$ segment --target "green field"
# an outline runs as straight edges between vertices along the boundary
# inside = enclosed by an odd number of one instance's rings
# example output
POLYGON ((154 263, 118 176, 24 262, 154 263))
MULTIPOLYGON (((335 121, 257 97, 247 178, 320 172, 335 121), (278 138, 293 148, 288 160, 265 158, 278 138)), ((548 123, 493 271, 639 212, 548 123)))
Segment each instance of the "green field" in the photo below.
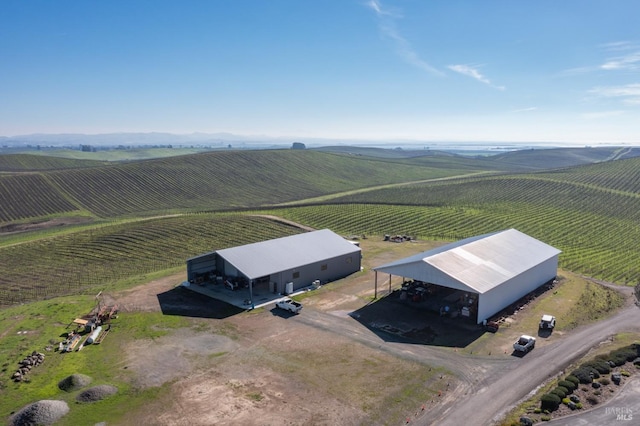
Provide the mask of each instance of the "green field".
POLYGON ((343 191, 384 184, 438 178, 462 174, 467 171, 446 166, 439 163, 432 165, 414 165, 387 159, 361 158, 310 151, 270 150, 207 153, 94 167, 82 167, 49 171, 38 170, 42 162, 40 157, 34 156, 34 170, 27 171, 25 163, 23 172, 0 174, 0 199, 12 201, 0 204, 0 225, 7 222, 45 218, 51 215, 89 212, 97 218, 143 216, 192 211, 223 211, 303 199, 343 191))
POLYGON ((640 283, 640 253, 635 246, 640 237, 640 158, 636 149, 595 148, 522 151, 478 158, 432 152, 344 148, 328 150, 275 150, 211 152, 113 164, 30 155, 0 155, 0 244, 0 306, 65 294, 90 293, 98 289, 129 285, 141 276, 181 268, 188 257, 208 251, 301 232, 295 228, 250 214, 272 214, 316 228, 328 228, 345 235, 409 234, 417 238, 450 241, 513 227, 562 250, 560 265, 573 272, 612 282, 633 285, 640 283), (47 221, 73 217, 83 219, 72 226, 46 227, 47 221), (16 232, 20 227, 35 224, 30 232, 16 232))
MULTIPOLYGON (((104 345, 67 355, 50 352, 37 374, 19 385, 10 380, 11 371, 24 354, 57 343, 70 319, 92 309, 96 292, 123 290, 185 269, 185 259, 205 252, 303 232, 300 228, 267 216, 276 216, 318 229, 329 228, 343 235, 383 239, 384 234, 403 234, 426 240, 450 241, 513 227, 562 250, 559 263, 567 272, 631 286, 640 283, 640 253, 635 244, 640 238, 640 159, 638 150, 621 148, 532 150, 478 158, 432 152, 345 148, 321 150, 219 151, 122 162, 49 157, 40 155, 0 155, 0 308, 0 356, 4 360, 0 389, 0 410, 4 416, 35 400, 50 398, 66 400, 73 408, 61 424, 82 424, 88 418, 108 419, 111 424, 125 423, 124 415, 171 397, 169 386, 141 389, 132 386, 131 373, 122 363, 126 346, 145 339, 155 341, 177 330, 208 326, 183 316, 127 312, 114 322, 118 335, 104 345), (118 387, 119 394, 99 404, 76 404, 74 396, 57 389, 57 381, 78 371, 118 387)), ((623 303, 617 299, 604 306, 600 297, 580 298, 581 309, 571 308, 557 314, 570 327, 591 321, 623 303)), ((404 370, 416 378, 387 398, 400 411, 430 389, 424 386, 433 372, 404 370)), ((578 277, 570 285, 584 287, 584 294, 597 294, 578 277)), ((299 365, 306 365, 315 352, 300 351, 299 365)), ((309 381, 320 380, 324 370, 312 370, 305 376, 309 381)), ((324 369, 328 363, 323 350, 315 365, 324 369)), ((264 360, 262 348, 253 356, 264 360)), ((375 415, 377 407, 362 407, 375 415)), ((334 391, 350 393, 347 386, 334 391)), ((273 358, 281 365, 283 356, 273 358)))

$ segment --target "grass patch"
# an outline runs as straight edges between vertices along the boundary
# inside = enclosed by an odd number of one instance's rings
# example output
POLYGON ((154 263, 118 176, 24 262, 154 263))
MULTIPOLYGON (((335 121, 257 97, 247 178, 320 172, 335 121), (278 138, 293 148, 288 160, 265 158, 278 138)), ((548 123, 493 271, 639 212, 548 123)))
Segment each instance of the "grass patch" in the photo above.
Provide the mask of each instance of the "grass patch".
POLYGON ((27 404, 43 399, 59 399, 67 401, 72 411, 57 424, 64 425, 86 424, 88 418, 97 422, 105 420, 116 423, 126 416, 127 411, 143 406, 163 392, 163 388, 141 390, 132 388, 129 384, 129 373, 121 367, 124 348, 132 340, 149 338, 153 339, 166 335, 169 331, 190 324, 187 319, 175 316, 165 316, 159 313, 121 313, 113 320, 111 331, 102 344, 86 346, 83 350, 64 354, 55 351, 57 344, 73 326, 66 328, 73 319, 89 313, 95 305, 95 298, 88 296, 77 296, 52 299, 0 310, 0 359, 4 360, 0 380, 0 417, 4 419, 27 404), (74 399, 78 392, 67 393, 57 388, 58 381, 74 373, 81 373, 93 378, 92 385, 109 384, 118 387, 117 394, 97 404, 77 404, 74 399), (17 367, 17 362, 34 350, 45 354, 45 362, 28 373, 28 382, 15 383, 10 378, 17 367))
POLYGON ((587 281, 586 285, 576 302, 567 314, 567 323, 566 328, 572 328, 585 323, 599 320, 605 317, 612 312, 624 305, 624 296, 618 292, 607 287, 591 282, 587 281))
POLYGON ((264 399, 264 395, 263 394, 259 392, 254 392, 256 393, 250 393, 246 395, 247 398, 253 401, 259 402, 260 401, 264 399))
POLYGON ((540 319, 543 314, 550 314, 556 317, 556 331, 568 330, 587 323, 602 319, 624 305, 624 296, 615 290, 592 282, 568 271, 559 270, 560 279, 558 284, 538 297, 530 306, 530 313, 518 321, 518 328, 537 330, 540 319))

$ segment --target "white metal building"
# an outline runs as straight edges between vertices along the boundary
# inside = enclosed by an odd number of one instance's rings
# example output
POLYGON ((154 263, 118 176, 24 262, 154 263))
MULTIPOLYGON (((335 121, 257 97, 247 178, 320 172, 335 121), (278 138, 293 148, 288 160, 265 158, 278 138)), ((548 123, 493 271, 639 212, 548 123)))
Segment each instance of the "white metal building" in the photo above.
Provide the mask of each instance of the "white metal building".
POLYGON ((477 295, 477 322, 479 323, 556 277, 557 273, 558 257, 561 251, 540 241, 514 229, 509 229, 503 231, 472 237, 374 268, 376 275, 376 292, 377 290, 377 276, 379 272, 411 279, 459 290, 477 295))
POLYGON ((361 266, 361 248, 329 230, 325 229, 219 250, 201 255, 187 260, 187 279, 192 283, 202 280, 209 280, 222 277, 241 282, 247 286, 252 301, 254 289, 263 292, 285 294, 309 286, 315 281, 327 282, 342 278, 360 270, 361 266))

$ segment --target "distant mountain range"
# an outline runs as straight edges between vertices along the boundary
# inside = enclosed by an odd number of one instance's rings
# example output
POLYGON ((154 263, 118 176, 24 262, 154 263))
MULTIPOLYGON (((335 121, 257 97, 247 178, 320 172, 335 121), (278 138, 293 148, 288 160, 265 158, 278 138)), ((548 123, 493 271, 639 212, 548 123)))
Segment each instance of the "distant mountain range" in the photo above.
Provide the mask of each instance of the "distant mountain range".
MULTIPOLYGON (((271 148, 290 148, 294 142, 304 143, 308 148, 350 146, 418 150, 428 149, 451 152, 468 152, 472 151, 490 153, 539 148, 579 147, 578 145, 566 143, 516 142, 480 141, 428 141, 393 139, 383 140, 311 138, 307 137, 276 137, 264 135, 240 135, 226 132, 178 134, 157 132, 139 133, 122 133, 88 134, 67 133, 57 134, 35 134, 12 136, 0 136, 0 149, 5 147, 11 149, 68 148, 75 149, 83 145, 104 149, 115 147, 124 147, 128 148, 141 147, 206 148, 220 148, 230 146, 234 148, 260 149, 271 148)), ((613 145, 604 143, 591 146, 611 146, 613 145)))
POLYGON ((337 146, 341 145, 354 146, 360 145, 386 147, 420 145, 424 142, 395 140, 379 141, 299 137, 277 137, 262 135, 241 135, 223 132, 215 133, 201 133, 179 134, 155 132, 143 133, 123 133, 87 134, 66 133, 60 134, 35 134, 12 136, 0 136, 0 147, 23 148, 28 146, 55 147, 77 147, 81 145, 88 145, 96 147, 115 147, 120 146, 131 147, 152 146, 195 147, 222 147, 230 144, 236 147, 256 147, 265 148, 274 146, 281 147, 291 147, 293 142, 301 142, 309 146, 337 146))

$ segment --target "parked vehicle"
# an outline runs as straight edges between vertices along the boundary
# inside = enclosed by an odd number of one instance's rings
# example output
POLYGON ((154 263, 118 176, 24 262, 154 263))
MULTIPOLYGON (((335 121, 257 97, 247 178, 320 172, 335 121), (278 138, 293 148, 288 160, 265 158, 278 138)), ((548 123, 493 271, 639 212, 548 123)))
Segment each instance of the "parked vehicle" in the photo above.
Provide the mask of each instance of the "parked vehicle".
POLYGON ((527 353, 535 347, 535 343, 536 339, 534 337, 526 335, 522 335, 513 345, 515 351, 527 353))
POLYGON ((553 330, 555 326, 556 320, 554 316, 550 315, 543 315, 539 324, 539 328, 542 329, 553 330))
POLYGON ((300 312, 302 308, 303 307, 301 303, 292 300, 288 298, 276 302, 276 307, 280 309, 286 310, 296 314, 300 312))

